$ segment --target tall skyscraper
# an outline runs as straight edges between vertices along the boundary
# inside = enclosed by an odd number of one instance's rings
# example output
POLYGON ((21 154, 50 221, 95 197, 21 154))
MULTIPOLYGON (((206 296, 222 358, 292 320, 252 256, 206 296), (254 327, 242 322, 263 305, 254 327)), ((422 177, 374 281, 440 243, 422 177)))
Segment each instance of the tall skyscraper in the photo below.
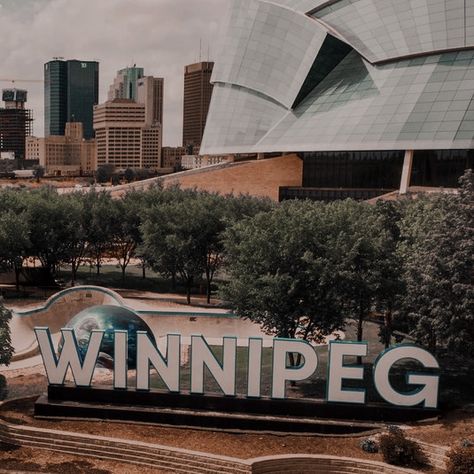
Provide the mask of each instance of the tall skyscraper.
POLYGON ((151 76, 147 76, 137 80, 137 102, 145 105, 145 116, 146 123, 150 125, 155 122, 163 124, 163 104, 164 82, 164 78, 156 78, 151 76))
POLYGON ((204 131, 212 93, 213 87, 210 81, 214 64, 213 62, 202 62, 185 66, 184 77, 184 96, 183 119, 183 146, 187 147, 191 145, 196 146, 200 146, 204 131))
POLYGON ((64 135, 66 122, 71 121, 82 122, 84 129, 84 138, 89 139, 94 137, 93 122, 93 106, 98 104, 99 94, 99 63, 95 61, 65 60, 58 58, 45 64, 44 68, 45 88, 45 136, 56 135, 64 135))
POLYGON ((139 79, 144 77, 144 68, 134 66, 122 69, 117 72, 117 75, 109 89, 108 96, 108 100, 111 101, 115 99, 126 99, 137 100, 137 83, 139 79))
POLYGON ((3 89, 2 99, 5 103, 5 107, 0 109, 0 152, 13 154, 16 167, 23 167, 25 156, 25 139, 31 134, 32 112, 24 107, 27 100, 27 91, 15 89, 3 89))
POLYGON ((44 65, 44 70, 45 88, 44 93, 45 107, 44 111, 45 117, 45 136, 56 135, 64 135, 67 118, 67 65, 65 61, 57 59, 49 62, 44 65))

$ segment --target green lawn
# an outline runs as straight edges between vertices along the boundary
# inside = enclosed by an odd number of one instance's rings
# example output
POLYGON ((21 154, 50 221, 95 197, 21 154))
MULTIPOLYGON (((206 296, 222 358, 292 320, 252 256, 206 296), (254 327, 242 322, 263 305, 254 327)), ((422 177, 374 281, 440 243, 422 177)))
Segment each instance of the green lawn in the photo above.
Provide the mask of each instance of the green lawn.
MULTIPOLYGON (((170 290, 170 283, 159 275, 149 269, 146 269, 146 279, 142 278, 142 269, 135 265, 128 265, 125 280, 122 279, 122 273, 120 268, 116 265, 103 265, 98 276, 95 268, 88 265, 84 265, 79 268, 77 276, 77 284, 84 284, 108 287, 149 291, 151 290, 162 292, 170 290)), ((71 281, 71 272, 69 268, 62 268, 57 277, 67 283, 71 281)))
MULTIPOLYGON (((150 269, 146 268, 146 279, 143 278, 141 267, 131 264, 127 267, 125 280, 122 279, 121 269, 116 265, 103 265, 99 275, 96 274, 96 269, 86 265, 80 266, 77 276, 77 284, 95 285, 110 288, 115 288, 148 291, 153 291, 161 293, 177 293, 185 295, 185 289, 178 280, 174 290, 170 279, 166 278, 150 269)), ((69 268, 62 268, 58 274, 58 279, 63 280, 67 285, 71 280, 71 272, 69 268)), ((192 290, 192 294, 205 294, 205 281, 198 281, 192 290)))

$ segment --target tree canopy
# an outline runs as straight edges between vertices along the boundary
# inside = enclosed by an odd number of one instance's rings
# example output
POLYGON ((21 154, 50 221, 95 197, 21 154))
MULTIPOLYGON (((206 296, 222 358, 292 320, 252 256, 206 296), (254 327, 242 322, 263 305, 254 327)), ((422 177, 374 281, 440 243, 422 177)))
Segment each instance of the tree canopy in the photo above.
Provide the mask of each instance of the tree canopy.
POLYGON ((10 328, 9 324, 12 317, 12 312, 4 306, 3 302, 0 298, 0 365, 9 365, 14 352, 11 342, 10 328))
POLYGON ((333 267, 338 258, 337 251, 332 244, 326 206, 303 202, 288 202, 267 213, 261 213, 240 222, 226 232, 224 242, 228 260, 229 282, 222 288, 222 295, 238 315, 259 323, 267 333, 285 337, 301 337, 308 340, 318 341, 335 330, 343 328, 344 320, 341 302, 338 296, 339 283, 338 270, 333 267))
POLYGON ((197 284, 206 286, 208 303, 216 285, 226 303, 240 316, 255 321, 269 334, 318 341, 335 330, 344 328, 348 318, 358 322, 357 339, 363 340, 363 320, 381 321, 380 335, 387 348, 402 332, 435 352, 449 351, 461 357, 474 352, 474 176, 469 171, 462 179, 459 194, 433 195, 374 205, 349 200, 330 203, 292 201, 278 204, 248 196, 224 196, 193 190, 155 186, 148 190, 127 193, 120 199, 113 199, 109 193, 94 188, 90 192, 65 195, 46 187, 33 191, 0 189, 0 271, 14 270, 17 288, 26 259, 33 258, 53 275, 60 265, 70 266, 74 285, 80 265, 88 261, 100 271, 103 260, 116 258, 124 280, 129 263, 135 260, 185 287, 188 303, 197 284))
POLYGON ((403 260, 404 279, 406 283, 406 293, 402 305, 402 316, 409 331, 417 340, 434 351, 447 348, 457 354, 474 353, 474 179, 471 171, 463 177, 460 195, 442 195, 417 199, 409 204, 401 221, 401 238, 399 250, 403 260))

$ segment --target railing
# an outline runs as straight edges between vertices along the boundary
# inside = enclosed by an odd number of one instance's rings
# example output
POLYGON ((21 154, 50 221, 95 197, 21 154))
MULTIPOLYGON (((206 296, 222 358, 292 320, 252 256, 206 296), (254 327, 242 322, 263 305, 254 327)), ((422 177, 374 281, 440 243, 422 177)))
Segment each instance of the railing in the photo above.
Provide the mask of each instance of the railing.
POLYGON ((375 198, 394 191, 393 189, 374 189, 368 188, 364 189, 348 188, 315 188, 293 187, 280 187, 279 196, 280 201, 295 199, 307 199, 315 201, 321 201, 328 202, 338 200, 342 200, 350 198, 359 201, 363 201, 375 198))

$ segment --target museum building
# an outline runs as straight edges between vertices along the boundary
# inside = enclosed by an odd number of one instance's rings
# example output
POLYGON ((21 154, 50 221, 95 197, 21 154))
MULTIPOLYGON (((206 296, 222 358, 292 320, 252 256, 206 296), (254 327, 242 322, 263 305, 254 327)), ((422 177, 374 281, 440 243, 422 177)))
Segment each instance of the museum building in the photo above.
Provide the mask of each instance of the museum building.
POLYGON ((474 167, 474 3, 468 0, 234 0, 223 24, 217 59, 212 76, 214 89, 201 150, 202 154, 258 154, 262 156, 297 153, 303 161, 302 187, 280 188, 280 198, 308 197, 318 199, 353 197, 366 199, 398 190, 403 194, 412 186, 453 188, 465 169, 474 167))

